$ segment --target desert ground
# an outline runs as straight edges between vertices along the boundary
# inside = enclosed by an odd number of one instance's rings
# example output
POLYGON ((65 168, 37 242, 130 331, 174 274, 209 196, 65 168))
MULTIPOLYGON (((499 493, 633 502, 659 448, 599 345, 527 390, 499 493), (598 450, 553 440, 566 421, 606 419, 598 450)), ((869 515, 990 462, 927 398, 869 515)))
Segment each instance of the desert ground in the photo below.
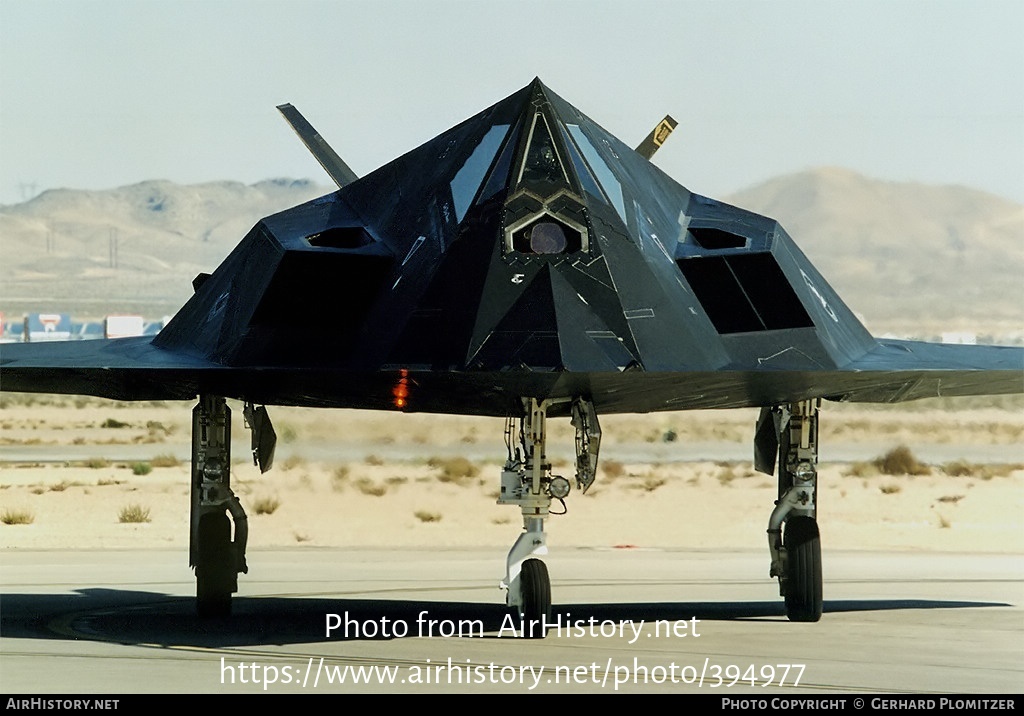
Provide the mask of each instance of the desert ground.
MULTIPOLYGON (((280 441, 274 468, 262 476, 249 458, 240 405, 234 405, 233 485, 249 515, 250 549, 287 546, 491 546, 507 550, 522 527, 517 508, 495 504, 504 449, 501 419, 270 408, 280 441)), ((911 550, 1005 553, 1024 553, 1024 399, 1016 397, 921 401, 901 406, 823 405, 818 512, 824 549, 911 550), (842 462, 829 458, 830 453, 862 456, 842 462)), ((124 404, 87 397, 6 395, 0 403, 0 549, 161 548, 188 550, 190 408, 188 403, 124 404)), ((550 545, 615 548, 760 548, 766 544, 765 530, 776 492, 775 478, 755 472, 749 459, 714 459, 714 455, 750 454, 756 409, 602 417, 604 437, 597 480, 585 495, 575 491, 565 500, 567 514, 548 521, 550 545), (703 455, 689 461, 695 444, 703 455)), ((566 420, 550 422, 549 451, 557 472, 572 478, 572 430, 566 420)))

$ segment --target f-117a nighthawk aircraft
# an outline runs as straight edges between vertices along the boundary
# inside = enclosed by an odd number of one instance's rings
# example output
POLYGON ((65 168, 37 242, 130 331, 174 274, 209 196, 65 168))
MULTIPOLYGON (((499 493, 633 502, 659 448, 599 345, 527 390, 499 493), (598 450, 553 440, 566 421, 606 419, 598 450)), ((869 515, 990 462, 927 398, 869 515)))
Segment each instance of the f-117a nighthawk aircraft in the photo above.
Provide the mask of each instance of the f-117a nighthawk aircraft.
POLYGON ((157 337, 4 347, 0 366, 3 390, 97 395, 122 400, 193 399, 190 561, 196 572, 199 613, 226 614, 245 563, 246 518, 230 487, 230 398, 242 401, 260 469, 269 469, 276 440, 265 405, 288 405, 483 415, 505 418, 506 457, 499 502, 520 507, 525 527, 506 559, 507 602, 532 623, 551 613, 545 523, 551 504, 570 493, 570 480, 554 475, 546 455, 546 418, 569 417, 577 430, 575 483, 584 492, 596 478, 601 437, 598 414, 760 406, 754 437, 755 468, 778 477, 778 498, 767 523, 772 576, 777 577, 790 620, 817 621, 822 613, 821 553, 815 511, 820 401, 893 402, 928 397, 1024 392, 1024 349, 873 339, 776 221, 690 192, 651 164, 650 157, 676 124, 667 117, 636 150, 620 141, 535 79, 530 85, 360 179, 290 104, 278 108, 338 185, 335 192, 261 220, 214 272, 196 277, 194 295, 157 337), (324 330, 321 317, 342 315, 343 325, 324 330))

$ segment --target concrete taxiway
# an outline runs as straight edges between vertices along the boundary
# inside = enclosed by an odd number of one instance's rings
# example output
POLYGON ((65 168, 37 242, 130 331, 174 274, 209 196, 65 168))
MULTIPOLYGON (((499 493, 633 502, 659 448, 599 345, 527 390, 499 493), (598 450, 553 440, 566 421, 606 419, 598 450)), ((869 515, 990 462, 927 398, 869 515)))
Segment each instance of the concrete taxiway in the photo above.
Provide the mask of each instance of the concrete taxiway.
POLYGON ((548 559, 556 616, 564 627, 541 640, 519 638, 516 621, 507 619, 498 585, 505 555, 490 549, 314 549, 254 550, 230 619, 199 621, 193 615, 194 580, 181 551, 0 551, 0 690, 9 693, 84 693, 581 692, 694 692, 749 696, 785 693, 1020 693, 1024 688, 1024 559, 1018 555, 851 552, 825 552, 825 614, 818 624, 786 622, 765 551, 730 552, 611 549, 554 549, 548 559))

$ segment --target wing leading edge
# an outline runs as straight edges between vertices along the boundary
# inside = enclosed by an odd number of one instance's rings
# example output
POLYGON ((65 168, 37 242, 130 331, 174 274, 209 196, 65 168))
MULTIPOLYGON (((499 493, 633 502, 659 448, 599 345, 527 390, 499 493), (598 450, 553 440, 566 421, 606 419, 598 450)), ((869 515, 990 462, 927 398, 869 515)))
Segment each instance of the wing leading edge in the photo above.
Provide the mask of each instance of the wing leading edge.
MULTIPOLYGON (((767 406, 819 397, 868 402, 891 402, 931 396, 1024 392, 1024 349, 875 340, 776 221, 687 191, 650 162, 537 81, 361 179, 328 157, 339 191, 261 220, 156 338, 2 346, 0 388, 11 391, 91 394, 126 400, 189 398, 206 391, 259 403, 395 409, 391 391, 398 376, 407 375, 411 389, 402 410, 499 415, 520 410, 522 396, 565 399, 586 395, 603 412, 640 412, 706 407, 767 406)), ((316 140, 319 136, 297 113, 292 126, 316 140)))

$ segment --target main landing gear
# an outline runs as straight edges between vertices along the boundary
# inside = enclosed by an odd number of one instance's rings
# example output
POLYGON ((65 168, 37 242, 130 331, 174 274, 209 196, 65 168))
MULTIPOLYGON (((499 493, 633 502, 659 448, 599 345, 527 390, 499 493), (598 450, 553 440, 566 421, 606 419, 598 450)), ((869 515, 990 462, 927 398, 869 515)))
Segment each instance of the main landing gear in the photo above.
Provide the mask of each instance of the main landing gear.
POLYGON ((755 468, 770 475, 774 472, 776 450, 778 457, 778 500, 769 520, 768 539, 771 558, 770 576, 778 578, 788 617, 791 621, 814 622, 819 620, 823 612, 822 567, 820 537, 816 518, 819 400, 810 400, 779 407, 763 408, 758 420, 755 438, 755 468))
MULTIPOLYGON (((222 396, 202 395, 193 411, 191 465, 190 566, 194 567, 197 583, 197 614, 202 617, 228 616, 231 609, 231 595, 237 591, 237 575, 248 571, 245 554, 248 531, 247 518, 239 500, 230 487, 231 412, 222 396)), ((253 454, 263 473, 271 467, 276 439, 265 410, 246 403, 244 411, 246 420, 253 431, 253 454)))
MULTIPOLYGON (((523 519, 523 531, 507 555, 506 574, 500 586, 507 590, 506 604, 517 611, 522 620, 523 635, 529 638, 544 638, 551 618, 552 607, 550 582, 547 567, 541 558, 548 553, 544 521, 549 516, 552 500, 556 499, 562 504, 563 510, 553 514, 564 514, 564 499, 569 494, 571 486, 567 478, 551 474, 551 465, 546 456, 546 416, 549 406, 558 401, 538 401, 532 398, 523 398, 525 413, 519 420, 518 447, 513 448, 516 418, 507 418, 505 432, 508 457, 501 475, 501 486, 498 504, 519 505, 523 519)), ((584 493, 592 483, 596 474, 601 432, 593 405, 589 401, 577 400, 572 405, 572 423, 576 429, 576 477, 577 485, 584 493)))
MULTIPOLYGON (((507 590, 506 603, 521 616, 524 637, 544 638, 552 616, 551 581, 543 558, 548 552, 544 522, 552 514, 563 514, 570 481, 553 473, 546 452, 546 420, 549 407, 571 402, 572 425, 576 428, 576 484, 584 493, 595 480, 602 434, 594 406, 588 399, 523 399, 523 416, 507 419, 505 433, 508 456, 502 472, 498 503, 519 506, 523 519, 523 531, 508 553, 502 588, 507 590), (562 512, 550 512, 553 499, 561 503, 562 512)), ((790 621, 818 622, 823 610, 820 536, 816 518, 819 400, 809 400, 760 410, 755 437, 755 468, 773 475, 778 460, 778 500, 769 520, 768 540, 771 559, 770 576, 777 578, 790 621)), ((232 594, 237 591, 237 575, 247 572, 245 553, 248 531, 246 514, 230 486, 231 412, 222 396, 203 394, 193 411, 190 531, 190 565, 195 568, 197 583, 197 610, 200 616, 222 616, 230 613, 232 594)), ((277 440, 265 409, 245 403, 244 416, 252 432, 252 455, 263 473, 270 469, 277 440)))

